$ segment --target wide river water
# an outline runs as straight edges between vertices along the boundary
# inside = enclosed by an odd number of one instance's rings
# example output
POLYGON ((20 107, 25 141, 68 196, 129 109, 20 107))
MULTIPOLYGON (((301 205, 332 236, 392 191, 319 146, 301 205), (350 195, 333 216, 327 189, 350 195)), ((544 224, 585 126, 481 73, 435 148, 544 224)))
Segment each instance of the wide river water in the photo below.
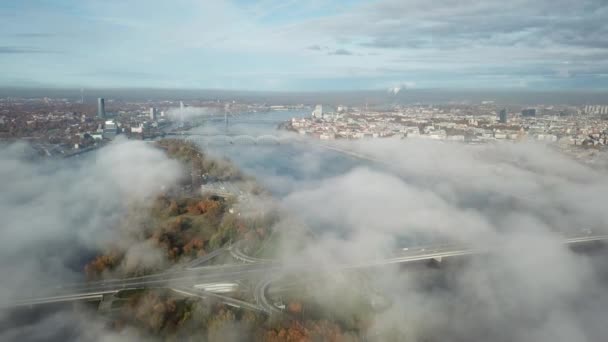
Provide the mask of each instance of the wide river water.
MULTIPOLYGON (((253 176, 264 186, 279 198, 302 186, 314 184, 347 172, 353 168, 365 165, 364 161, 336 152, 318 147, 313 144, 298 142, 289 142, 278 144, 269 143, 255 145, 251 143, 240 144, 214 143, 202 144, 203 148, 215 156, 228 158, 248 174, 253 176)), ((279 124, 294 117, 310 116, 310 111, 306 111, 278 111, 263 113, 240 114, 230 119, 227 131, 223 120, 211 121, 200 127, 193 129, 192 133, 260 136, 265 135, 276 135, 297 134, 276 129, 279 124)))

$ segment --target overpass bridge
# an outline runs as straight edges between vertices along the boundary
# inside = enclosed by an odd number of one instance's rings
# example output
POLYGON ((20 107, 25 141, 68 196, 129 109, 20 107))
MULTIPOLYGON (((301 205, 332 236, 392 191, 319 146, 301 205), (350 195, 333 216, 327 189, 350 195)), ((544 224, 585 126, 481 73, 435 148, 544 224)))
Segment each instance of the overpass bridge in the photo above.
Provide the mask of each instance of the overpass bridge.
MULTIPOLYGON (((77 301, 100 301, 100 309, 106 300, 125 290, 160 288, 169 289, 181 295, 215 300, 236 307, 264 312, 268 314, 277 314, 282 311, 272 304, 267 296, 269 286, 280 275, 291 271, 306 272, 315 272, 319 270, 318 265, 305 263, 286 263, 276 260, 255 258, 244 254, 238 243, 222 250, 213 256, 229 253, 241 263, 220 265, 201 265, 210 259, 193 261, 182 268, 145 276, 60 285, 53 288, 45 288, 28 297, 15 300, 4 305, 5 308, 77 301), (214 293, 212 284, 225 284, 229 287, 245 280, 254 284, 251 294, 253 302, 233 298, 223 293, 214 293)), ((405 248, 383 259, 364 261, 335 265, 328 269, 336 272, 397 264, 405 264, 429 261, 440 262, 445 259, 461 256, 490 253, 490 249, 475 248, 470 246, 455 244, 451 245, 405 248)), ((584 234, 565 238, 563 244, 573 246, 608 241, 608 235, 584 234)), ((329 270, 325 267, 324 272, 329 270)))

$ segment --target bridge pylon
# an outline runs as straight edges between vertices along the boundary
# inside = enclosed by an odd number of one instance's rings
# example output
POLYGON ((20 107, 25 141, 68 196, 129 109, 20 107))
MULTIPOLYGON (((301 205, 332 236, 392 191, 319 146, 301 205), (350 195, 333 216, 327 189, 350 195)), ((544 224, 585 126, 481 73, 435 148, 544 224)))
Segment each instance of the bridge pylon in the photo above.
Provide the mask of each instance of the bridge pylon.
POLYGON ((111 294, 104 294, 98 306, 98 312, 105 313, 109 313, 112 309, 112 305, 116 298, 114 293, 109 293, 111 294))

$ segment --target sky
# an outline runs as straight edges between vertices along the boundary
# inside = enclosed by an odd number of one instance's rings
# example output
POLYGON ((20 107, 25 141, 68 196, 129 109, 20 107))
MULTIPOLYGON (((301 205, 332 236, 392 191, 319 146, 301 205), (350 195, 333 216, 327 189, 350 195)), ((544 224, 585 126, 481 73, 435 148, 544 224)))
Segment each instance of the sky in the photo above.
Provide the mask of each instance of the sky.
POLYGON ((237 0, 170 0, 2 0, 0 4, 0 87, 128 87, 298 91, 361 90, 397 87, 414 88, 584 90, 608 89, 608 4, 605 0, 352 0, 330 1, 263 0, 259 1, 237 0))

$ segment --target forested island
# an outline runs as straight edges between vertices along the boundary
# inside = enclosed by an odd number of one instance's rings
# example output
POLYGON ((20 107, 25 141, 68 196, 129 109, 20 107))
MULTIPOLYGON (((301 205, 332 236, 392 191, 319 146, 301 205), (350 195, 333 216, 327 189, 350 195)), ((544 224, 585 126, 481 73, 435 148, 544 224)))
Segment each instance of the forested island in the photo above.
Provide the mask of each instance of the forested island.
MULTIPOLYGON (((244 174, 230 161, 209 157, 195 144, 175 139, 157 141, 156 147, 164 150, 169 158, 179 161, 183 165, 184 173, 179 182, 146 203, 133 203, 120 221, 118 230, 130 244, 112 243, 85 266, 84 271, 89 281, 148 275, 179 267, 238 241, 247 243, 247 251, 257 251, 273 234, 273 228, 283 214, 271 207, 260 208, 253 203, 239 203, 243 198, 249 202, 272 200, 271 196, 252 178, 244 174), (224 197, 200 191, 200 182, 230 182, 237 185, 244 195, 224 197), (242 213, 244 205, 256 208, 242 213), (134 256, 134 244, 139 255, 134 256)), ((285 296, 285 314, 278 317, 226 305, 216 301, 180 296, 168 289, 125 290, 117 295, 116 307, 108 315, 108 327, 118 332, 128 329, 145 338, 154 336, 167 341, 239 341, 243 340, 262 341, 342 341, 359 340, 358 335, 367 323, 359 320, 344 320, 337 314, 326 315, 326 303, 304 302, 298 297, 307 291, 303 288, 285 296)), ((209 262, 221 264, 237 262, 228 258, 220 258, 209 262)), ((244 297, 239 292, 234 297, 244 297)))

